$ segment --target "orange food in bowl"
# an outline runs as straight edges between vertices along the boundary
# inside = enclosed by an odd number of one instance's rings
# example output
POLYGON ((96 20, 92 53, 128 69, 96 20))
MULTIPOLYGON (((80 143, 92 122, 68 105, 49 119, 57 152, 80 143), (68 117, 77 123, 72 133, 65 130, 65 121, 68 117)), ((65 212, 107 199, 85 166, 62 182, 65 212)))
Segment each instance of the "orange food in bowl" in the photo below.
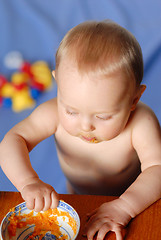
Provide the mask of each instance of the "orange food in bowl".
MULTIPOLYGON (((39 240, 41 240, 47 232, 49 232, 54 235, 61 240, 69 239, 68 238, 68 236, 64 234, 62 235, 60 228, 58 220, 60 216, 72 229, 74 233, 75 234, 76 234, 77 228, 76 221, 72 218, 68 212, 66 212, 56 209, 50 209, 48 210, 43 212, 35 213, 36 212, 32 211, 29 213, 21 214, 20 210, 18 214, 13 213, 9 218, 10 223, 8 227, 9 238, 11 238, 16 235, 16 229, 18 228, 22 228, 28 225, 34 225, 34 231, 28 238, 28 239, 32 239, 36 236, 38 235, 39 236, 39 240)), ((13 208, 11 211, 14 212, 13 208)))

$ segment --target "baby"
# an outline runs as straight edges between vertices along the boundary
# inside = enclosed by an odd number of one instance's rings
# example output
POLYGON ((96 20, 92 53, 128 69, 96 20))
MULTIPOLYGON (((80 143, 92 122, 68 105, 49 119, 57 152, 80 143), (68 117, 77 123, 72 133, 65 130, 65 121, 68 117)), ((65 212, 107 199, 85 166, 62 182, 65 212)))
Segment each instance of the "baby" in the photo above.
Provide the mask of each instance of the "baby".
POLYGON ((159 122, 151 109, 139 100, 146 87, 141 84, 143 76, 143 62, 141 49, 133 35, 119 25, 110 21, 97 22, 89 21, 80 24, 69 31, 61 42, 56 55, 56 68, 53 72, 58 88, 57 98, 52 99, 42 104, 27 118, 11 129, 6 135, 0 145, 0 165, 7 176, 20 192, 29 209, 34 209, 35 211, 46 210, 57 206, 59 197, 51 186, 41 181, 31 165, 29 158, 29 152, 41 141, 54 134, 56 141, 56 145, 61 167, 67 179, 69 193, 86 194, 113 195, 119 196, 116 200, 105 203, 89 215, 89 220, 86 227, 86 233, 89 240, 97 233, 97 239, 102 240, 108 231, 114 231, 118 240, 123 240, 121 230, 130 220, 161 197, 161 134, 159 122))

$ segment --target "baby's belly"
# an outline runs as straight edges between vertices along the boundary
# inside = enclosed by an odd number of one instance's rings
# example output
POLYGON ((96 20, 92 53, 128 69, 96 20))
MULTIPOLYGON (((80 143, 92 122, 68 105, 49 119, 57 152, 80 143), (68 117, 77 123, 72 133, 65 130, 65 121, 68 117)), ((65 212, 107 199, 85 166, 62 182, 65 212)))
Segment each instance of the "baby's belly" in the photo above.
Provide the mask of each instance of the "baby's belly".
POLYGON ((99 168, 99 169, 95 166, 89 165, 87 164, 85 168, 81 168, 78 164, 78 166, 73 164, 69 165, 64 159, 59 156, 60 164, 65 175, 69 183, 70 188, 74 192, 78 194, 102 195, 114 196, 118 196, 122 194, 135 180, 140 173, 140 163, 138 159, 134 159, 126 168, 121 171, 109 172, 104 169, 99 168))

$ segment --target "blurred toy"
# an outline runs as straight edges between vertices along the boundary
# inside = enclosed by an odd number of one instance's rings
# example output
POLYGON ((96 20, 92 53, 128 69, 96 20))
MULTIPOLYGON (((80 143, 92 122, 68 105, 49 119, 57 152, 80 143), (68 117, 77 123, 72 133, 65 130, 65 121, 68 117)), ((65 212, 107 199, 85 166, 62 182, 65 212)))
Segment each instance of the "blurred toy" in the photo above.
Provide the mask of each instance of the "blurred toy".
POLYGON ((44 89, 45 90, 51 87, 52 83, 51 78, 51 72, 48 67, 47 63, 43 61, 38 61, 31 65, 31 71, 34 77, 34 81, 38 84, 42 85, 44 89))
POLYGON ((5 56, 4 61, 5 66, 10 69, 19 69, 23 62, 23 58, 22 55, 19 51, 13 51, 11 52, 10 52, 5 56))
POLYGON ((39 96, 41 93, 41 91, 35 88, 31 88, 30 93, 31 97, 36 100, 39 96))
POLYGON ((31 64, 28 62, 22 61, 22 57, 16 52, 10 55, 4 60, 8 61, 8 65, 14 67, 19 67, 19 69, 12 74, 10 81, 9 81, 2 75, 0 75, 0 106, 7 108, 12 108, 13 111, 18 112, 22 111, 29 108, 33 108, 35 106, 36 102, 36 101, 41 94, 43 92, 51 88, 52 84, 52 78, 51 71, 48 66, 48 64, 44 61, 38 61, 31 64), (12 64, 13 59, 15 60, 16 54, 19 58, 13 66, 12 64), (9 56, 12 58, 10 59, 9 60, 9 56))
POLYGON ((10 98, 2 98, 2 101, 3 107, 7 108, 11 108, 12 104, 12 99, 10 98))
POLYGON ((1 88, 1 96, 4 98, 11 98, 13 96, 14 92, 14 87, 10 82, 6 82, 1 88))
POLYGON ((0 95, 0 106, 2 106, 3 99, 0 95))
POLYGON ((0 75, 0 89, 6 82, 7 84, 7 79, 2 75, 0 75))
POLYGON ((29 89, 28 88, 24 88, 23 90, 15 92, 14 96, 13 94, 12 103, 12 107, 13 111, 18 112, 19 112, 27 108, 31 108, 35 106, 35 102, 30 95, 29 89))

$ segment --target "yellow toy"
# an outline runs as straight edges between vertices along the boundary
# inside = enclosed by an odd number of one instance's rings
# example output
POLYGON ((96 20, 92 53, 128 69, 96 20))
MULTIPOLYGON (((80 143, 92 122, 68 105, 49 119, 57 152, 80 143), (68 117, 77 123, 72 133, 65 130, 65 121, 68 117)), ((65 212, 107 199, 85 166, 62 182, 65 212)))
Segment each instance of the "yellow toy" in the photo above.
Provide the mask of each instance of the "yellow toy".
POLYGON ((0 100, 1 106, 7 107, 7 108, 11 107, 13 111, 18 112, 22 111, 29 108, 33 108, 36 104, 35 100, 39 97, 40 93, 48 89, 52 86, 52 75, 47 63, 44 61, 38 61, 31 64, 27 62, 23 62, 23 63, 19 71, 15 72, 11 77, 11 81, 9 83, 5 78, 5 77, 1 75, 0 82, 0 100))
POLYGON ((28 80, 28 75, 26 73, 20 72, 16 72, 12 75, 11 80, 11 82, 16 86, 22 85, 23 84, 27 84, 28 80))
POLYGON ((12 84, 8 82, 4 85, 3 85, 0 92, 1 92, 1 96, 4 98, 12 98, 12 97, 14 93, 14 88, 12 84))
POLYGON ((35 63, 31 65, 31 71, 33 75, 35 81, 38 83, 42 84, 44 87, 44 89, 47 89, 51 87, 52 83, 52 77, 51 72, 46 62, 42 61, 39 61, 35 62, 35 63))
POLYGON ((31 108, 33 108, 35 105, 35 101, 31 98, 30 93, 28 88, 24 88, 24 89, 20 91, 16 91, 12 98, 12 107, 13 111, 18 112, 19 112, 26 109, 31 108))

